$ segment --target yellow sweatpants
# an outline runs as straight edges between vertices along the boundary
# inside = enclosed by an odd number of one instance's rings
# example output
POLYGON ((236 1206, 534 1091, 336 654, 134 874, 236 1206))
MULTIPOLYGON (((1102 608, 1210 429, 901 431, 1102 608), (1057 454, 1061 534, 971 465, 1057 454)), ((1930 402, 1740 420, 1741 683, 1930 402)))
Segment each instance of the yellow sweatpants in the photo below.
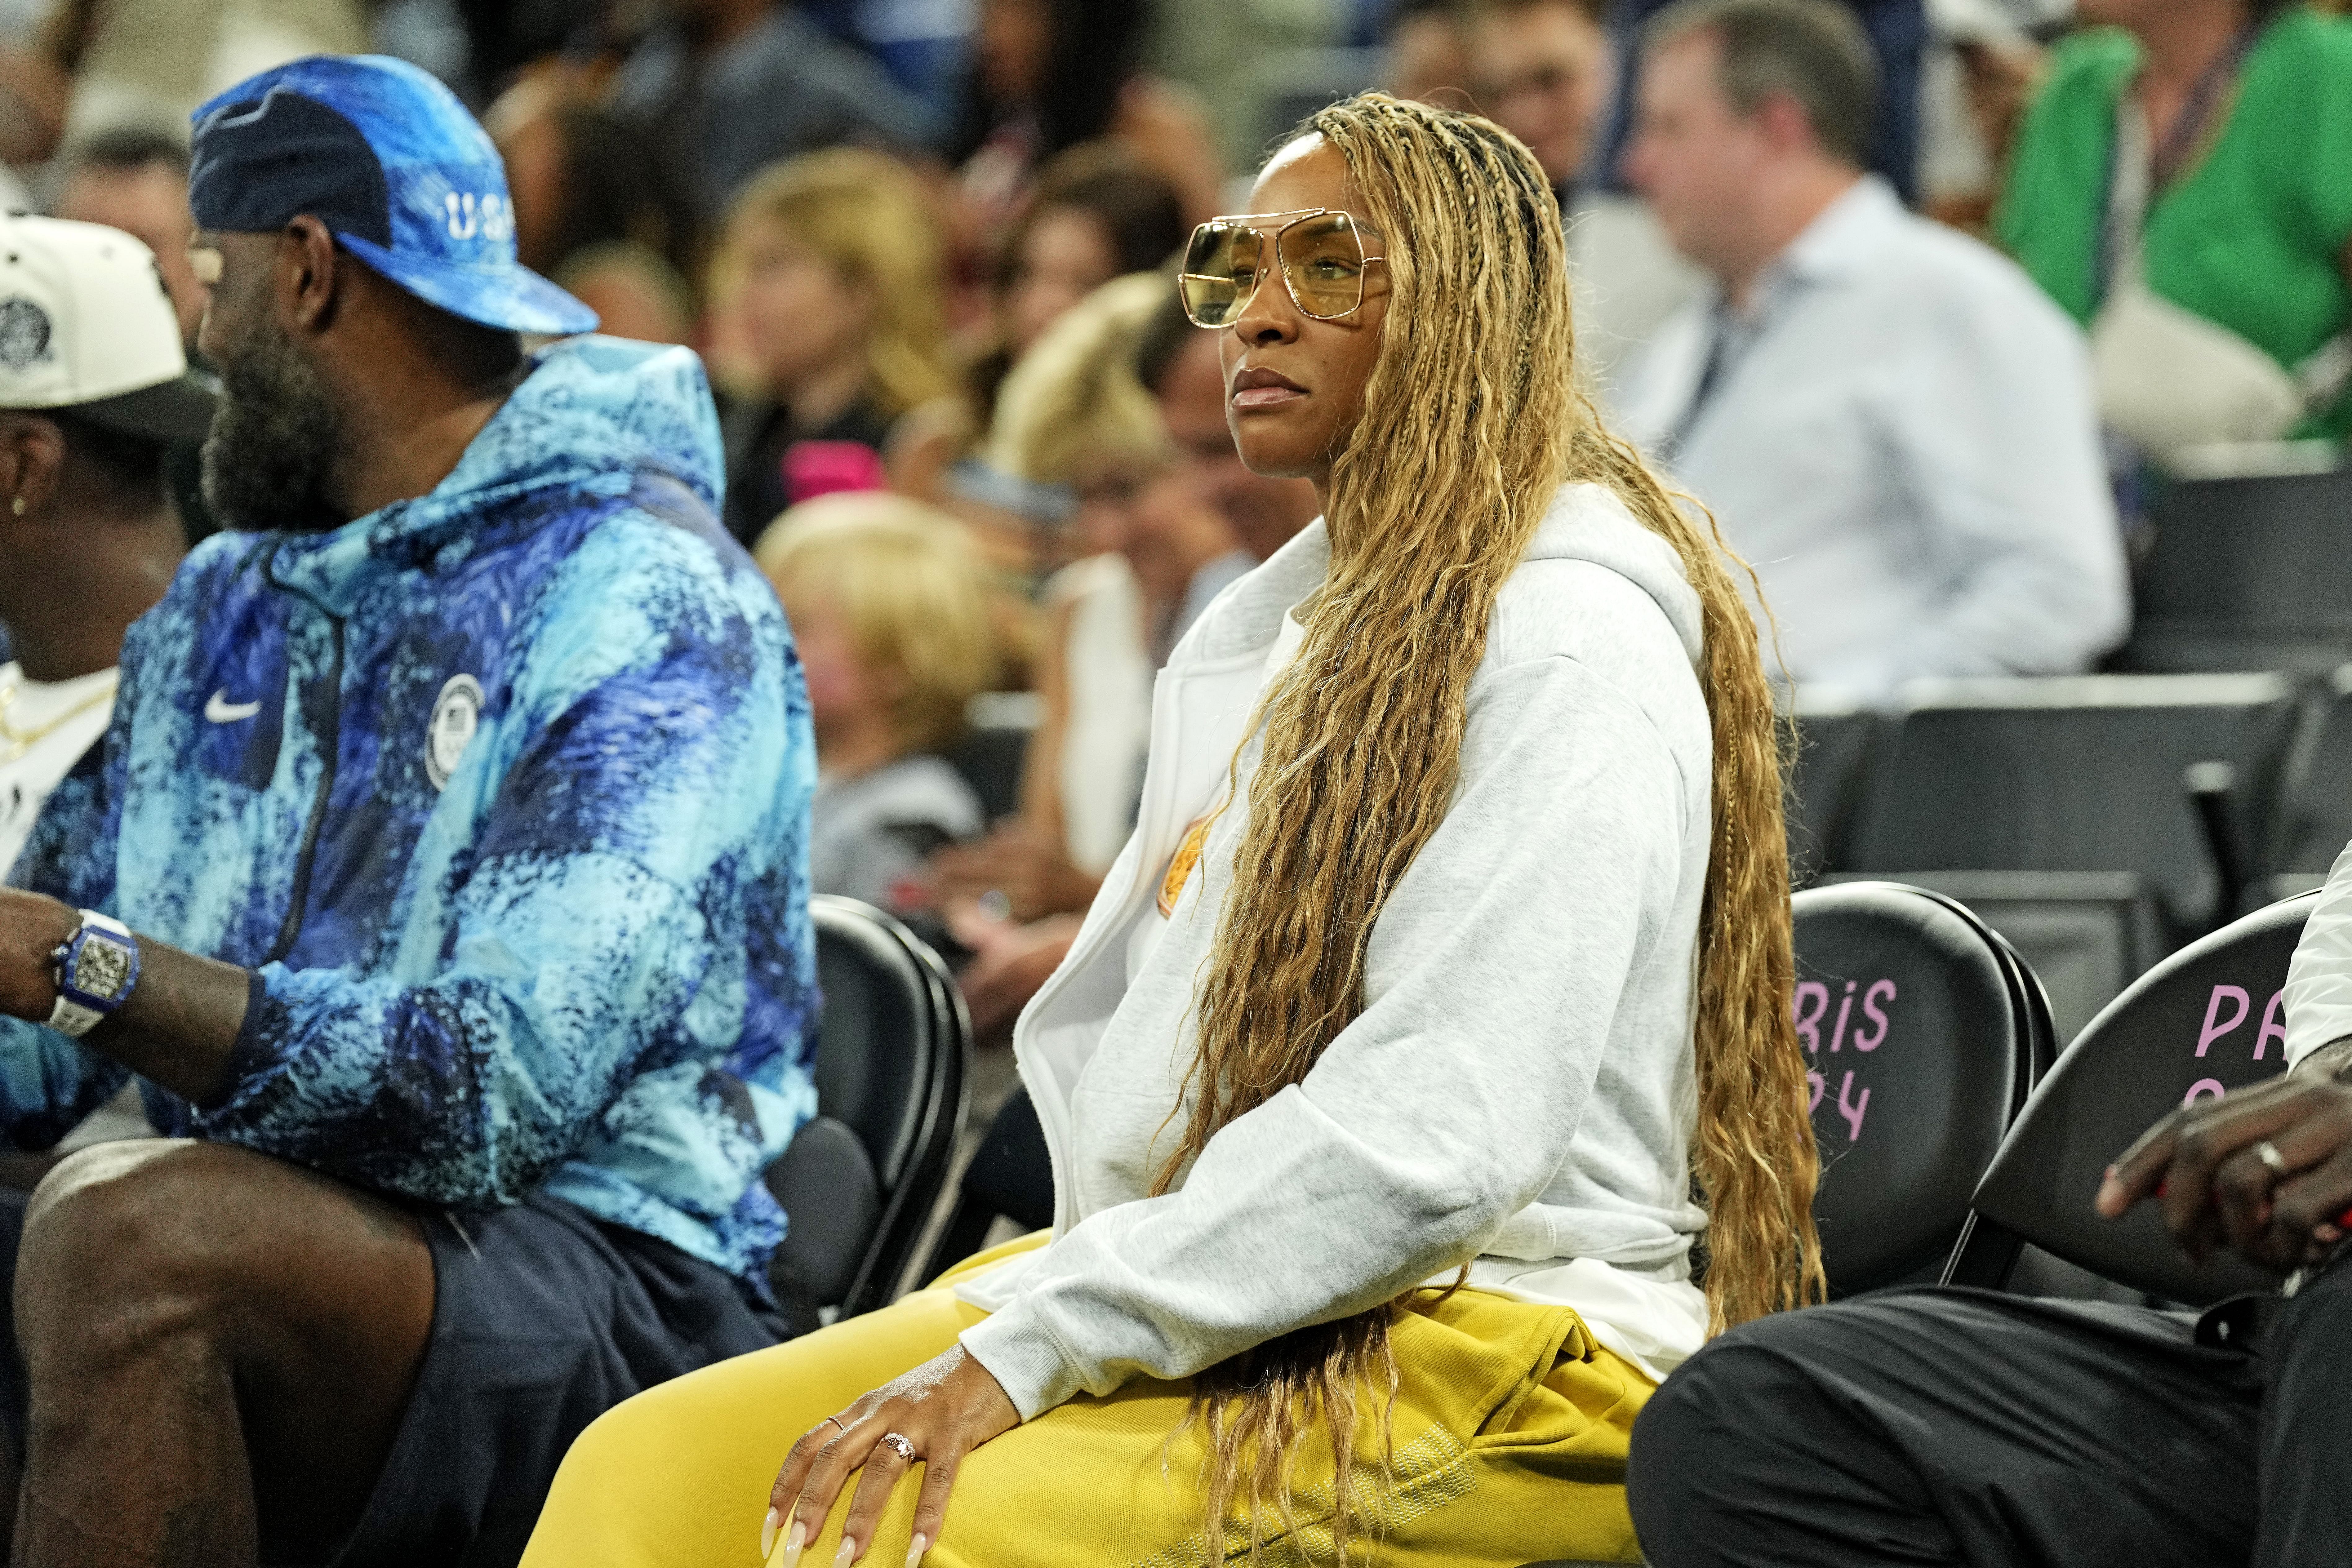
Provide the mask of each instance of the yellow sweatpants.
MULTIPOLYGON (((1402 1380, 1392 1418, 1393 1480, 1381 1505, 1375 1562, 1383 1568, 1508 1568, 1545 1557, 1639 1562, 1622 1487, 1630 1429, 1654 1384, 1594 1341, 1572 1309, 1532 1306, 1469 1289, 1401 1315, 1391 1337, 1402 1380)), ((753 1568, 768 1491, 792 1443, 824 1417, 949 1348, 982 1315, 941 1284, 887 1308, 656 1386, 607 1413, 577 1439, 562 1468, 523 1561, 525 1568, 753 1568)), ((1141 1379, 1101 1398, 1081 1395, 1003 1435, 967 1457, 928 1565, 942 1568, 1192 1568, 1207 1558, 1198 1486, 1202 1453, 1197 1422, 1170 1441, 1186 1415, 1189 1384, 1141 1379)), ((1300 1541, 1281 1537, 1266 1552, 1272 1564, 1332 1563, 1328 1479, 1296 1496, 1300 1541)), ((904 1563, 920 1468, 900 1480, 865 1561, 880 1568, 904 1563)), ((856 1478, 850 1478, 822 1535, 803 1553, 803 1568, 830 1568, 856 1478)), ((949 1279, 1044 1240, 1034 1236, 977 1256, 949 1279)), ((1229 1552, 1242 1545, 1237 1523, 1227 1535, 1229 1552)))

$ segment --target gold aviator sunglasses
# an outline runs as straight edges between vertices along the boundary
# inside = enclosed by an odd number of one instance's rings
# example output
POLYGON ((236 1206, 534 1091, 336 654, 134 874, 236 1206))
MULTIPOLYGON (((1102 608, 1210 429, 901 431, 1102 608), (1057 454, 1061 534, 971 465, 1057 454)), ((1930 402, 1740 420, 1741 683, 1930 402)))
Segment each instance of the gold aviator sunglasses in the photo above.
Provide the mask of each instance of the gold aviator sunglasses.
POLYGON ((1270 245, 1286 291, 1300 312, 1318 321, 1344 319, 1362 306, 1368 268, 1387 258, 1365 253, 1364 239, 1381 237, 1344 210, 1307 209, 1264 216, 1240 216, 1213 218, 1192 231, 1178 282, 1186 315, 1199 328, 1220 329, 1233 324, 1246 310, 1265 275, 1264 260, 1270 245))

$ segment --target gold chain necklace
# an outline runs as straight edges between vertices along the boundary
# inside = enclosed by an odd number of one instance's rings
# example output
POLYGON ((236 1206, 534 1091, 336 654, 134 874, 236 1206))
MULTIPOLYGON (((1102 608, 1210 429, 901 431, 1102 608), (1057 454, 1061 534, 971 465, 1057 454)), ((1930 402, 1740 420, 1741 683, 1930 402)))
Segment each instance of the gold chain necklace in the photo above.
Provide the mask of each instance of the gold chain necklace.
POLYGON ((114 699, 120 679, 110 679, 101 688, 44 723, 28 730, 20 730, 8 721, 7 713, 18 697, 18 688, 13 683, 0 687, 0 761, 14 762, 26 755, 34 745, 69 721, 114 699))

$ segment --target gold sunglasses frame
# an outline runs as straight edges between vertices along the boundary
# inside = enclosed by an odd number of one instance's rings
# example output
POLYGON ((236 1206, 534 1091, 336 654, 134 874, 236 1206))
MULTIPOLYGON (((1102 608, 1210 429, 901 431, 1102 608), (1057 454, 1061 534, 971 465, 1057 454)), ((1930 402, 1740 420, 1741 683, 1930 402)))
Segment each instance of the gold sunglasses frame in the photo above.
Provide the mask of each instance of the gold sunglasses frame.
MULTIPOLYGON (((1188 258, 1201 232, 1219 225, 1244 227, 1258 236, 1263 246, 1270 239, 1277 265, 1270 269, 1264 268, 1248 293, 1239 299, 1233 320, 1218 324, 1202 323, 1194 317, 1190 301, 1183 297, 1183 282, 1191 279, 1205 282, 1226 281, 1213 275, 1179 271, 1179 297, 1190 323, 1202 330, 1224 331, 1246 314, 1269 269, 1281 277, 1285 293, 1303 317, 1319 321, 1342 321, 1360 310, 1368 293, 1360 283, 1358 301, 1346 310, 1328 315, 1308 309, 1299 298, 1285 267, 1280 264, 1281 237, 1297 226, 1328 215, 1347 217, 1361 248, 1366 236, 1384 245, 1385 237, 1378 229, 1345 209, 1315 208, 1268 215, 1255 222, 1255 215, 1223 215, 1198 224, 1185 243, 1188 258), (1265 226, 1285 219, 1269 231, 1265 226)), ((1360 257, 1363 266, 1388 261, 1384 255, 1360 257)))

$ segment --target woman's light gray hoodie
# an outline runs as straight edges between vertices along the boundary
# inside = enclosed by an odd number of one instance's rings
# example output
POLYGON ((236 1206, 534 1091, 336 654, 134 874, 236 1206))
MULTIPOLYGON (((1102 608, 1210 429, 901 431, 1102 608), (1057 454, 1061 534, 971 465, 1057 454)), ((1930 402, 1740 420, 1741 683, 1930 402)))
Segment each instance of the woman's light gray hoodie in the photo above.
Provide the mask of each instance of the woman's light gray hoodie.
POLYGON ((1172 1193, 1147 1196, 1152 1174, 1181 1131, 1180 1084, 1196 1047, 1191 1003, 1230 886, 1242 812, 1224 812, 1166 931, 1129 984, 1128 942, 1187 826, 1215 801, 1252 714, 1264 666, 1286 612, 1323 580, 1329 543, 1319 521, 1213 602, 1159 676, 1141 816, 1065 962, 1022 1016, 1014 1048, 1055 1162, 1055 1239, 961 1289, 992 1314, 961 1337, 1028 1418, 1083 1391, 1104 1394, 1139 1374, 1181 1378, 1287 1330, 1354 1313, 1476 1258, 1474 1283, 1582 1258, 1675 1280, 1705 1215, 1690 1200, 1687 1162, 1696 1101, 1691 1032, 1696 944, 1709 835, 1710 727, 1699 684, 1700 609, 1673 550, 1604 489, 1580 484, 1562 489, 1499 598, 1469 700, 1457 792, 1447 816, 1390 898, 1370 938, 1363 1007, 1304 1079, 1218 1131, 1172 1193))

